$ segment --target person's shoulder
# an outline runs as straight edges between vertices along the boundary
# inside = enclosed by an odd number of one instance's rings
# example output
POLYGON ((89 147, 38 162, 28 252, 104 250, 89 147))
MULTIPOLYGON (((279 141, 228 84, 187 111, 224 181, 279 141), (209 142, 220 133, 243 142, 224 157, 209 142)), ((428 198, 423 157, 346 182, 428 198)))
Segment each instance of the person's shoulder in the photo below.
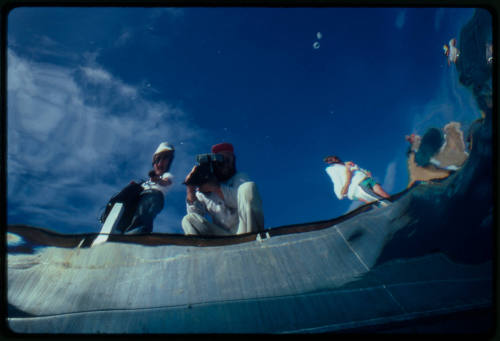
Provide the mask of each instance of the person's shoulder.
POLYGON ((226 184, 230 186, 234 185, 238 185, 243 183, 246 182, 251 181, 249 176, 245 173, 241 172, 236 172, 231 178, 226 181, 226 184))
POLYGON ((326 172, 327 171, 331 171, 344 167, 344 165, 339 163, 333 163, 335 164, 330 164, 325 167, 326 172))
POLYGON ((173 177, 173 174, 167 171, 168 172, 164 172, 162 175, 162 177, 173 177))
POLYGON ((161 179, 166 180, 164 179, 170 178, 168 179, 173 179, 173 174, 172 174, 169 172, 164 172, 161 177, 161 179))

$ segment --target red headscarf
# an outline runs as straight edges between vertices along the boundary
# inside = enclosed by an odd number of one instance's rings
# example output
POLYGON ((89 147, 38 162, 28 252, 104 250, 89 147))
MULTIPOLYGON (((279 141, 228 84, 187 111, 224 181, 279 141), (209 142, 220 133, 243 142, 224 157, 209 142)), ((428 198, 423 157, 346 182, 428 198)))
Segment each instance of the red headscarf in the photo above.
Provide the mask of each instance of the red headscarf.
POLYGON ((232 144, 224 142, 212 146, 211 149, 212 153, 218 153, 224 151, 228 151, 232 153, 234 153, 234 149, 232 144))

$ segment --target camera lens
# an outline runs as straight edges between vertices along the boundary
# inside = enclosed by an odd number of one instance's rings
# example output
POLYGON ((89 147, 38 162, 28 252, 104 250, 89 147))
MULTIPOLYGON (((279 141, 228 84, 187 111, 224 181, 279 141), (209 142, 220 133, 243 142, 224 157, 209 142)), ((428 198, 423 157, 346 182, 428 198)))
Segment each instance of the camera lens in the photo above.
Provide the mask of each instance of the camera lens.
POLYGON ((212 160, 216 162, 223 162, 224 160, 224 156, 220 154, 212 154, 212 160))
POLYGON ((199 164, 206 163, 210 161, 210 156, 207 154, 201 154, 197 155, 196 159, 199 164))

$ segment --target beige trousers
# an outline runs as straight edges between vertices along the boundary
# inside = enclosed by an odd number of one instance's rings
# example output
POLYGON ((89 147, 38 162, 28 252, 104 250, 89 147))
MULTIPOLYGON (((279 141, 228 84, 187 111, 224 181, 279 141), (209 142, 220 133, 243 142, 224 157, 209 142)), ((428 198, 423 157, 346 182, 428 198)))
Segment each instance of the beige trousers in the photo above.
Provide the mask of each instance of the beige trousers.
POLYGON ((194 213, 187 214, 182 221, 182 227, 185 234, 198 235, 230 235, 261 231, 264 229, 264 220, 262 206, 262 202, 256 186, 254 182, 246 182, 239 186, 237 194, 238 214, 238 224, 230 229, 217 225, 209 221, 204 217, 198 214, 194 213))

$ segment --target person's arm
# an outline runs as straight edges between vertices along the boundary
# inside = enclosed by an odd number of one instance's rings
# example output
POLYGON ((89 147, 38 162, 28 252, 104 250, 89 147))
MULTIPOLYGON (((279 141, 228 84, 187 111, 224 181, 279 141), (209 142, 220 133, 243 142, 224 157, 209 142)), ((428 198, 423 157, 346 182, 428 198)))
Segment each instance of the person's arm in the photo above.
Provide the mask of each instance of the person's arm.
POLYGON ((196 190, 194 186, 190 185, 186 185, 186 200, 189 204, 193 204, 197 199, 195 194, 196 190))
POLYGON ((195 193, 196 195, 196 187, 192 185, 187 185, 187 184, 198 166, 196 165, 195 165, 190 172, 186 177, 184 181, 184 184, 186 184, 186 201, 188 205, 192 205, 197 199, 195 193))
MULTIPOLYGON (((213 184, 205 184, 201 186, 195 194, 197 200, 191 205, 187 205, 188 213, 196 213, 203 216, 208 214, 213 217, 213 222, 221 225, 229 229, 235 222, 235 210, 226 205, 226 204, 222 197, 221 189, 218 185, 211 183, 213 184)), ((237 212, 236 214, 236 221, 237 219, 237 212)))
POLYGON ((172 181, 173 175, 167 171, 160 176, 154 175, 150 177, 151 181, 152 181, 162 186, 168 186, 172 184, 172 181))
POLYGON ((215 183, 209 183, 211 182, 203 184, 199 187, 199 191, 207 194, 212 192, 216 194, 223 200, 224 200, 224 195, 219 184, 215 183))
POLYGON ((194 200, 190 201, 186 200, 186 210, 188 214, 193 213, 199 214, 201 216, 205 216, 207 213, 207 209, 204 202, 201 202, 196 196, 196 191, 194 195, 194 200))
POLYGON ((188 214, 192 213, 196 213, 204 217, 207 213, 206 207, 205 207, 204 203, 203 203, 199 201, 196 195, 196 189, 194 186, 190 185, 186 185, 186 210, 188 214))
POLYGON ((207 215, 207 209, 204 202, 200 202, 197 197, 197 191, 196 186, 186 184, 198 166, 196 164, 185 178, 184 182, 186 185, 186 205, 187 213, 196 213, 202 216, 207 215))
POLYGON ((237 197, 239 186, 244 183, 250 180, 248 176, 244 173, 237 173, 229 180, 224 183, 220 183, 220 189, 223 195, 224 202, 229 206, 234 208, 238 207, 238 203, 237 197))

